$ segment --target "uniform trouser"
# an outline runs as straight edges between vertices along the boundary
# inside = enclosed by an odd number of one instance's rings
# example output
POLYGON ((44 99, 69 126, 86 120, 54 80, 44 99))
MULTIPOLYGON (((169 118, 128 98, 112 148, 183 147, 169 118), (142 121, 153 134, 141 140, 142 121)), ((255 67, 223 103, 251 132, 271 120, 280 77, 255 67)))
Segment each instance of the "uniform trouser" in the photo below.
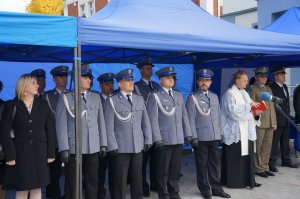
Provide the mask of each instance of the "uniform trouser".
POLYGON ((149 167, 150 169, 150 173, 149 171, 150 177, 150 186, 155 188, 157 187, 155 171, 155 151, 152 147, 150 150, 143 154, 143 164, 142 168, 143 186, 143 191, 148 190, 149 190, 149 185, 147 181, 147 167, 148 161, 150 162, 149 167), (150 158, 150 161, 149 160, 150 158))
POLYGON ((50 165, 50 184, 46 186, 46 196, 47 198, 51 198, 56 199, 61 198, 61 192, 59 183, 61 174, 62 167, 62 163, 59 158, 59 154, 57 152, 56 154, 56 158, 50 165))
POLYGON ((159 199, 163 199, 168 198, 169 195, 171 199, 175 199, 180 198, 178 192, 179 194, 179 184, 181 168, 182 149, 182 145, 180 144, 178 145, 165 145, 162 150, 156 150, 157 170, 156 168, 158 195, 159 199))
POLYGON ((213 193, 219 193, 223 192, 223 189, 221 183, 221 166, 219 162, 220 156, 219 150, 218 145, 219 147, 219 141, 214 140, 216 141, 200 141, 199 140, 198 145, 199 146, 194 149, 194 153, 196 162, 197 178, 197 183, 199 190, 202 194, 203 195, 210 195, 210 186, 211 188, 213 193))
MULTIPOLYGON (((99 158, 98 153, 93 153, 95 154, 83 154, 82 157, 82 166, 83 186, 85 189, 85 199, 97 199, 98 187, 98 174, 99 158)), ((73 155, 70 155, 70 161, 67 165, 66 163, 65 172, 65 199, 74 199, 75 197, 76 183, 76 162, 75 155, 71 154, 73 155)))
POLYGON ((108 162, 108 158, 106 157, 102 157, 104 158, 99 158, 99 169, 98 173, 99 177, 98 182, 99 180, 98 185, 99 183, 98 190, 98 199, 104 199, 106 195, 105 183, 106 175, 106 171, 108 162))
POLYGON ((272 147, 273 134, 274 130, 273 128, 256 128, 257 139, 256 142, 256 153, 254 156, 255 167, 255 171, 259 173, 264 172, 269 170, 269 164, 268 166, 271 151, 272 147))
POLYGON ((113 194, 111 196, 112 199, 125 199, 126 197, 126 192, 127 178, 129 177, 130 179, 130 183, 131 199, 142 199, 143 195, 142 190, 142 169, 143 153, 141 152, 139 153, 119 153, 116 158, 111 158, 110 163, 111 163, 110 167, 112 168, 113 185, 112 190, 113 194), (131 176, 128 176, 128 173, 131 175, 131 176))
POLYGON ((279 141, 280 143, 281 156, 282 162, 283 164, 287 164, 291 162, 291 160, 289 154, 289 131, 290 127, 289 126, 283 127, 278 126, 276 130, 274 132, 273 137, 272 148, 270 157, 269 162, 269 167, 273 168, 276 167, 276 164, 278 156, 278 150, 279 152, 278 146, 279 141))

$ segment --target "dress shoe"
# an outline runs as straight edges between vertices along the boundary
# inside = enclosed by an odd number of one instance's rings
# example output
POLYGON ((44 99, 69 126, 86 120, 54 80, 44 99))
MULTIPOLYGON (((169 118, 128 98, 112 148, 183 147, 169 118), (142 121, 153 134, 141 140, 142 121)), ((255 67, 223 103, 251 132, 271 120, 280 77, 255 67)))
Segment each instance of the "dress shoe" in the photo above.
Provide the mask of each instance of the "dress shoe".
POLYGON ((213 196, 216 196, 224 198, 230 198, 232 197, 228 194, 224 192, 219 192, 221 193, 212 193, 213 196))
POLYGON ((150 190, 154 192, 157 192, 158 190, 156 186, 150 186, 150 190))
POLYGON ((282 166, 284 167, 297 168, 300 166, 292 162, 288 162, 290 163, 283 163, 282 166))
POLYGON ((278 172, 278 169, 275 167, 271 167, 268 169, 272 172, 278 172))
POLYGON ((273 172, 269 171, 265 171, 265 175, 266 174, 269 176, 275 176, 275 174, 273 172))
POLYGON ((150 192, 149 187, 148 189, 144 189, 143 192, 143 196, 146 197, 150 197, 150 192))
POLYGON ((212 199, 212 196, 209 194, 202 194, 202 197, 205 199, 212 199))
POLYGON ((264 172, 258 172, 255 174, 261 177, 267 178, 269 176, 264 172))
POLYGON ((257 183, 255 182, 254 186, 257 187, 261 187, 263 185, 259 183, 257 183))

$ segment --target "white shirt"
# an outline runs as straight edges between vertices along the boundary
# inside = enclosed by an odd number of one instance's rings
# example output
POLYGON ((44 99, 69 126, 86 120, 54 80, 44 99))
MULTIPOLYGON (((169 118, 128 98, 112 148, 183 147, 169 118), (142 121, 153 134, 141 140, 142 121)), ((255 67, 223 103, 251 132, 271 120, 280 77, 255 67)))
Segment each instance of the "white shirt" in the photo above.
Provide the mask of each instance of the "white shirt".
POLYGON ((168 93, 168 95, 170 90, 171 90, 171 94, 173 98, 173 92, 172 88, 169 89, 162 87, 164 91, 168 93))
POLYGON ((132 92, 130 93, 126 93, 121 91, 121 92, 127 100, 127 95, 130 95, 130 97, 129 97, 131 100, 132 103, 132 92))
POLYGON ((61 95, 63 92, 62 92, 57 88, 55 88, 57 92, 61 95))
POLYGON ((150 82, 150 80, 147 80, 142 78, 143 82, 144 81, 148 86, 150 82))
POLYGON ((105 101, 107 98, 107 96, 105 94, 101 93, 101 94, 105 101))

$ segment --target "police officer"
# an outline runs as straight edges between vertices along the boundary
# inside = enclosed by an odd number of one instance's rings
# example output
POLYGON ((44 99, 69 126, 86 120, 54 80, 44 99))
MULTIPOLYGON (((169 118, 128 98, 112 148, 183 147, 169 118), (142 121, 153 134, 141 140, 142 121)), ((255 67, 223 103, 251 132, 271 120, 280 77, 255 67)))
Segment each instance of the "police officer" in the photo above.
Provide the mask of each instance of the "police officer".
POLYGON ((45 70, 41 69, 36 69, 34 70, 30 73, 30 74, 36 77, 38 85, 39 85, 38 92, 38 96, 41 97, 44 95, 44 91, 46 86, 46 74, 45 70))
MULTIPOLYGON (((154 66, 152 63, 150 58, 141 61, 136 65, 137 67, 140 71, 142 77, 139 81, 135 83, 135 91, 143 96, 145 103, 146 103, 149 93, 151 92, 159 89, 159 84, 151 80, 152 74, 152 69, 154 66)), ((155 180, 155 154, 153 149, 151 148, 148 152, 143 154, 143 166, 142 170, 143 174, 142 173, 143 179, 143 196, 146 197, 150 197, 150 189, 154 191, 157 190, 157 186, 155 180), (149 158, 150 158, 150 188, 149 190, 149 185, 147 181, 147 176, 146 172, 147 170, 147 166, 149 158)))
MULTIPOLYGON (((100 85, 101 91, 100 96, 103 108, 103 111, 105 108, 105 102, 107 98, 113 94, 114 90, 114 74, 112 73, 105 73, 101 75, 97 78, 97 79, 100 85)), ((99 178, 98 195, 98 199, 104 199, 106 195, 106 190, 104 186, 105 185, 106 171, 107 166, 109 159, 108 161, 108 157, 100 157, 99 162, 99 178)), ((110 176, 109 182, 110 186, 109 185, 110 190, 112 187, 111 182, 111 178, 110 176)), ((109 174, 111 177, 111 170, 109 167, 109 174)))
MULTIPOLYGON (((67 66, 58 66, 54 68, 50 71, 50 72, 53 77, 53 81, 55 82, 55 88, 52 90, 45 92, 43 98, 46 99, 53 114, 55 117, 55 112, 56 108, 60 95, 66 91, 68 73, 69 67, 67 66)), ((61 167, 62 163, 59 157, 58 150, 58 146, 56 134, 55 135, 56 159, 55 160, 51 165, 50 163, 50 172, 51 182, 46 188, 46 197, 49 198, 54 198, 56 199, 61 198, 61 192, 59 184, 59 181, 61 173, 61 167)))
MULTIPOLYGON (((264 102, 268 108, 262 114, 260 118, 260 122, 261 122, 260 126, 256 126, 256 132, 257 136, 256 145, 256 152, 254 156, 255 168, 256 174, 261 177, 275 176, 274 172, 269 171, 269 166, 268 164, 270 156, 272 145, 273 135, 274 131, 277 127, 275 108, 274 103, 270 101, 265 101, 264 102)), ((260 96, 262 92, 269 92, 272 96, 272 91, 270 87, 266 85, 269 68, 267 67, 261 67, 256 69, 255 70, 255 79, 254 83, 250 87, 249 94, 252 100, 256 102, 261 102, 260 96)))
POLYGON ((218 146, 221 139, 220 122, 220 108, 218 96, 209 90, 211 83, 212 83, 213 71, 206 69, 199 69, 196 74, 198 89, 189 95, 186 102, 186 107, 193 136, 192 147, 193 145, 196 163, 197 173, 197 185, 204 199, 212 199, 211 192, 212 190, 212 195, 227 198, 231 197, 229 194, 225 193, 222 187, 220 178, 221 174, 221 166, 218 160, 220 159, 218 146))
MULTIPOLYGON (((269 161, 269 167, 270 171, 274 172, 278 172, 278 169, 276 168, 276 164, 278 156, 278 142, 280 142, 281 156, 282 162, 282 166, 294 168, 298 168, 298 165, 292 162, 289 153, 289 131, 290 127, 288 119, 284 117, 284 115, 276 108, 277 129, 274 131, 273 138, 271 153, 269 161)), ((283 103, 277 105, 285 114, 289 116, 290 112, 289 93, 286 84, 284 84, 285 80, 285 74, 286 76, 285 68, 280 66, 274 66, 273 73, 274 78, 274 82, 270 86, 271 89, 274 96, 284 99, 283 103)))
POLYGON ((118 83, 119 91, 106 100, 105 109, 105 118, 107 126, 108 140, 108 149, 109 153, 112 158, 111 160, 113 175, 113 186, 111 195, 112 199, 125 199, 127 178, 129 172, 131 195, 131 199, 142 199, 143 195, 142 190, 142 170, 143 150, 148 151, 152 145, 152 133, 149 119, 143 98, 142 96, 133 93, 134 88, 133 75, 132 77, 133 69, 126 69, 117 73, 115 77, 118 83))
POLYGON ((156 171, 158 187, 158 198, 163 199, 170 197, 172 199, 179 199, 179 185, 178 185, 180 177, 181 166, 182 144, 184 143, 190 143, 192 138, 190 126, 187 113, 181 93, 172 89, 174 85, 174 76, 175 74, 174 67, 170 66, 161 69, 156 72, 160 80, 161 86, 158 91, 154 91, 148 96, 147 107, 152 129, 154 146, 156 150, 156 155, 157 167, 156 171))
MULTIPOLYGON (((85 191, 85 198, 90 199, 97 199, 98 187, 98 176, 99 156, 106 156, 107 138, 105 124, 103 113, 101 100, 99 94, 89 91, 91 81, 89 77, 92 73, 92 71, 88 65, 83 65, 81 72, 81 106, 82 112, 80 113, 81 117, 82 133, 82 168, 83 180, 85 191)), ((75 173, 76 169, 75 150, 75 95, 74 91, 61 95, 58 102, 55 115, 56 117, 56 130, 60 155, 62 162, 66 163, 65 170, 65 199, 75 199, 75 173)), ((71 74, 74 74, 72 70, 71 74)))
POLYGON ((139 70, 142 77, 139 81, 135 83, 135 91, 139 94, 143 96, 145 103, 146 103, 149 93, 151 92, 159 89, 159 84, 151 80, 152 74, 153 74, 152 69, 155 66, 152 63, 150 58, 146 59, 141 61, 136 65, 139 70))

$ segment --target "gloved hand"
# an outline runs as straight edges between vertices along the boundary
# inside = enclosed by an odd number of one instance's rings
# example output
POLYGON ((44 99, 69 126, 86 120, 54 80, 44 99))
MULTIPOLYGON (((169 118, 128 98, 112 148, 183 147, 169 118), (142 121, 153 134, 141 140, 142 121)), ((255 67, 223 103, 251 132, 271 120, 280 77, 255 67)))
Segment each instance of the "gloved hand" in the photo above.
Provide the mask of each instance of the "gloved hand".
POLYGON ((60 158, 63 163, 68 164, 70 160, 69 150, 63 150, 65 151, 61 151, 60 154, 60 158))
POLYGON ((101 148, 100 146, 99 156, 100 158, 104 158, 107 154, 107 147, 103 146, 101 148))
POLYGON ((297 125, 297 131, 300 132, 300 124, 299 123, 295 125, 297 125))
POLYGON ((145 144, 144 147, 143 151, 145 152, 149 151, 152 146, 152 144, 145 144))
POLYGON ((195 138, 191 140, 191 144, 192 148, 197 148, 198 146, 198 140, 199 139, 195 138))
POLYGON ((155 150, 162 150, 163 148, 163 141, 161 140, 159 141, 154 142, 154 146, 155 150))
POLYGON ((184 138, 184 143, 187 144, 191 144, 192 138, 191 136, 188 136, 184 138))
POLYGON ((108 156, 112 158, 116 158, 118 154, 118 149, 116 149, 108 152, 108 156))
POLYGON ((4 149, 3 151, 3 147, 0 143, 0 161, 3 161, 5 158, 4 149))

